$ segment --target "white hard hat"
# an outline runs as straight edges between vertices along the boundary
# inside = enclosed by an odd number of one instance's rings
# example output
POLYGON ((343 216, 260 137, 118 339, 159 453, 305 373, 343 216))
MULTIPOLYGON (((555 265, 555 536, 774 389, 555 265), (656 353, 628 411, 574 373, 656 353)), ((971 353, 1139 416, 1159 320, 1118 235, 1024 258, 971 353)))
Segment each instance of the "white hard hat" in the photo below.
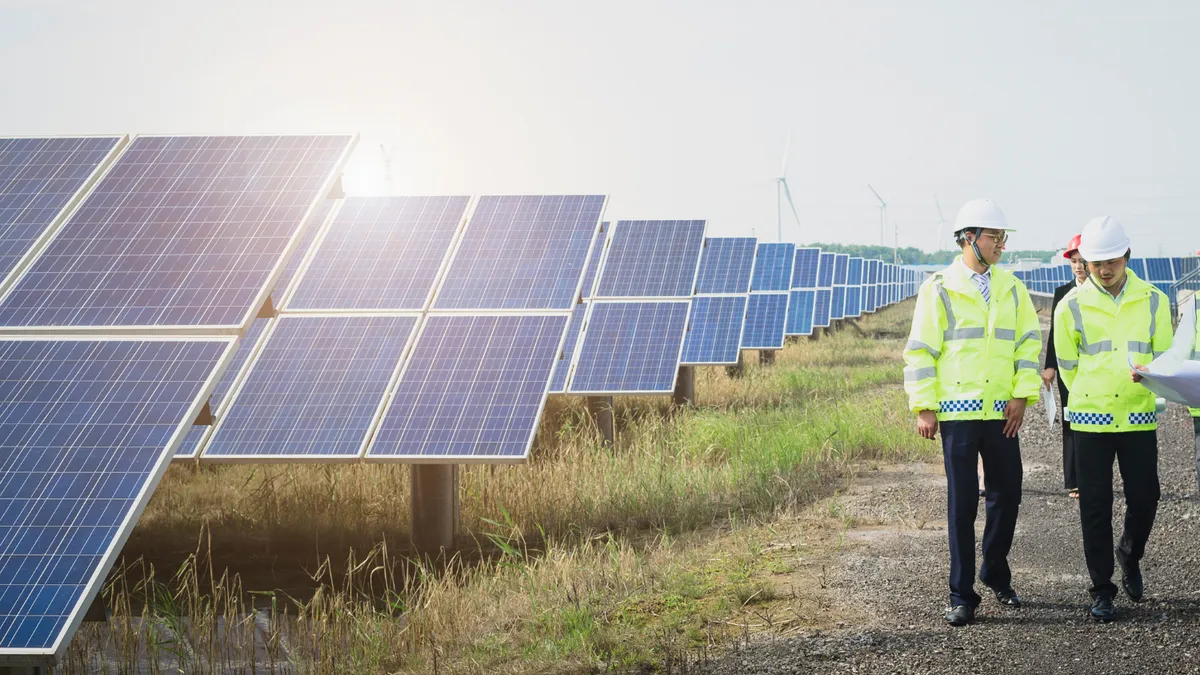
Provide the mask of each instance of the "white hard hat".
POLYGON ((954 229, 956 233, 965 229, 976 228, 999 229, 1011 232, 1015 231, 1007 225, 1006 217, 993 200, 986 198, 970 200, 959 209, 955 220, 954 229))
POLYGON ((1122 225, 1110 216, 1092 218, 1082 230, 1079 248, 1080 255, 1087 261, 1096 262, 1115 259, 1123 256, 1130 248, 1130 241, 1122 225))

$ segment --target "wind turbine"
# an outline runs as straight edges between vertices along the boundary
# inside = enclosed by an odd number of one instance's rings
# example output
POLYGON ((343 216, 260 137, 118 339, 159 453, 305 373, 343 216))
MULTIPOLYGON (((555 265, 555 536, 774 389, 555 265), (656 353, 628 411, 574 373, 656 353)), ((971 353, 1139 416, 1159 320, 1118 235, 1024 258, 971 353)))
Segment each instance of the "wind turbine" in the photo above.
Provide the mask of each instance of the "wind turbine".
MULTIPOLYGON (((880 203, 881 223, 881 246, 886 246, 885 241, 885 230, 887 207, 887 203, 872 186, 868 185, 868 187, 880 203)), ((893 260, 893 264, 898 264, 898 253, 897 249, 898 241, 898 224, 894 233, 893 260)))
POLYGON ((791 134, 789 133, 785 145, 780 176, 776 178, 777 190, 777 240, 782 242, 782 211, 783 201, 785 197, 798 226, 801 227, 800 219, 793 201, 787 181, 786 174, 788 158, 790 150, 791 134))
POLYGON ((946 222, 936 195, 934 193, 934 200, 938 211, 939 219, 939 223, 937 245, 935 250, 939 251, 943 250, 943 239, 946 222))

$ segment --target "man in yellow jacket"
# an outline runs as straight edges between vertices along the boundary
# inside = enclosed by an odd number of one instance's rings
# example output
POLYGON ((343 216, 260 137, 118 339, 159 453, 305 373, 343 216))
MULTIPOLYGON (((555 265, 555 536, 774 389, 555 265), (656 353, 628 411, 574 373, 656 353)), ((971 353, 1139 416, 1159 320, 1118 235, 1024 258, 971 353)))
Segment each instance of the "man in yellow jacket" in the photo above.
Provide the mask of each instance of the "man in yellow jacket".
POLYGON ((1123 531, 1115 552, 1122 568, 1122 586, 1132 601, 1141 602, 1144 584, 1139 565, 1153 525, 1160 493, 1157 469, 1156 396, 1131 378, 1130 363, 1142 367, 1169 348, 1171 341, 1170 303, 1162 292, 1127 269, 1131 244, 1122 226, 1110 216, 1091 220, 1082 231, 1079 252, 1088 263, 1089 280, 1067 294, 1056 310, 1054 320, 1058 372, 1072 393, 1069 406, 1070 422, 1075 435, 1081 524, 1086 562, 1091 581, 1091 617, 1100 622, 1115 618, 1113 572, 1112 484, 1114 459, 1118 462, 1124 483, 1126 506, 1123 531))
POLYGON ((920 286, 905 355, 904 379, 911 409, 918 414, 918 432, 932 441, 940 427, 947 480, 950 563, 950 610, 945 618, 954 627, 972 623, 980 597, 974 590, 975 560, 975 523, 978 507, 976 461, 981 455, 986 475, 986 517, 979 577, 1004 607, 1020 607, 1020 601, 1012 586, 1008 561, 1021 497, 1022 471, 1018 435, 1027 405, 1038 400, 1041 340, 1038 319, 1025 285, 1009 272, 997 267, 1010 230, 1002 212, 990 199, 976 199, 965 204, 956 216, 955 235, 963 254, 920 286))

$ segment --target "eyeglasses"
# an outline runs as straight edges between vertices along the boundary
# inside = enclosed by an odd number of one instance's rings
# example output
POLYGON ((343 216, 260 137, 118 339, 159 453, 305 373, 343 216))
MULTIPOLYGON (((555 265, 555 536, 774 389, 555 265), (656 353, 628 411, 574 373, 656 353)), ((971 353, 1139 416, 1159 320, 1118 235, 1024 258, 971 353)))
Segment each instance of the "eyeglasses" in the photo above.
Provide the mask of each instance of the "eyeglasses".
POLYGON ((1009 236, 1007 232, 1002 232, 998 234, 991 234, 985 233, 982 235, 992 239, 997 245, 1001 245, 1005 244, 1008 240, 1009 236))

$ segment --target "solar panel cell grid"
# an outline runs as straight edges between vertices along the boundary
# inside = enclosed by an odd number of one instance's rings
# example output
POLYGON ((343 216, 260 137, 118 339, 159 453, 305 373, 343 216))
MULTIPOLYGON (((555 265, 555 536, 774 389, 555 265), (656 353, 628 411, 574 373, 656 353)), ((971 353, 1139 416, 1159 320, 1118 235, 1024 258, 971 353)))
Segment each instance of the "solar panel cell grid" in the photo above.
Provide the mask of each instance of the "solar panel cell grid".
POLYGON ((757 244, 757 239, 752 238, 709 238, 701 256, 700 267, 697 279, 696 294, 715 293, 745 293, 749 291, 757 244))
POLYGON ((845 306, 846 286, 835 286, 832 290, 831 298, 830 313, 831 319, 839 320, 845 317, 845 306))
POLYGON ((828 327, 830 324, 830 317, 832 289, 818 289, 815 298, 813 323, 814 327, 828 327))
POLYGON ((346 199, 314 255, 287 307, 292 310, 352 309, 361 310, 419 310, 425 307, 468 205, 469 196, 451 197, 358 197, 346 199))
POLYGON ((417 322, 416 316, 330 317, 289 316, 280 318, 267 339, 244 381, 220 419, 203 453, 205 459, 249 457, 261 458, 280 457, 344 459, 357 458, 417 322))
POLYGON ((604 196, 486 196, 479 199, 466 227, 433 304, 434 309, 500 310, 511 309, 571 309, 576 301, 593 236, 599 227, 605 201, 604 196))
POLYGON ((738 360, 743 325, 747 303, 746 296, 697 297, 692 300, 690 327, 685 337, 681 364, 734 364, 738 360))
POLYGON ((818 284, 818 269, 821 256, 820 248, 797 248, 795 252, 794 267, 792 278, 792 287, 800 289, 816 288, 818 284))
POLYGON ((114 164, 0 305, 0 325, 99 327, 126 326, 243 326, 316 200, 321 198, 354 139, 348 136, 265 136, 261 137, 138 137, 114 164))
POLYGON ((78 622, 85 598, 97 592, 107 570, 169 460, 170 444, 187 414, 193 410, 207 380, 227 348, 228 341, 32 340, 0 342, 0 462, 0 650, 54 650, 78 622))
POLYGON ((849 260, 849 256, 844 254, 836 254, 834 268, 834 278, 833 283, 836 285, 845 285, 847 282, 847 277, 849 260))
POLYGON ((594 304, 583 337, 570 387, 576 393, 612 393, 627 392, 670 393, 674 387, 691 301, 668 301, 664 302, 607 302, 594 304))
POLYGON ((832 253, 821 253, 818 271, 818 287, 823 288, 831 288, 833 284, 834 263, 836 255, 832 253))
POLYGON ((19 261, 31 248, 122 139, 115 137, 87 138, 0 138, 0 281, 7 277, 19 261))
POLYGON ((693 295, 704 240, 705 220, 685 221, 618 221, 612 232, 612 239, 596 295, 600 297, 684 297, 693 295))
POLYGON ((568 315, 544 315, 464 316, 430 315, 420 332, 377 432, 367 453, 367 459, 420 461, 457 458, 461 461, 510 459, 517 460, 527 457, 568 322, 568 315))
POLYGON ((787 323, 785 331, 787 335, 811 335, 813 331, 813 323, 816 295, 816 290, 796 290, 789 293, 789 305, 787 313, 787 323))

